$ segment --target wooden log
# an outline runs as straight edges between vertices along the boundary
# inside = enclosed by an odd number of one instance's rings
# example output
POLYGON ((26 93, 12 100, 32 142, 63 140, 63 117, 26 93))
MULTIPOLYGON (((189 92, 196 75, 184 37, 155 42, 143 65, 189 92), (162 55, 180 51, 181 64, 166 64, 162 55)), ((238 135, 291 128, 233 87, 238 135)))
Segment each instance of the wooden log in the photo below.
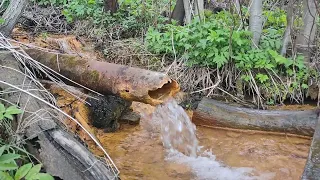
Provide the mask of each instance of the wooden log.
POLYGON ((315 130, 316 124, 318 120, 319 113, 319 109, 314 110, 298 111, 287 111, 265 110, 258 110, 246 108, 237 107, 228 105, 224 103, 211 99, 207 98, 203 98, 194 112, 192 120, 196 125, 214 126, 241 129, 258 130, 280 132, 302 135, 308 136, 312 136, 315 130))
POLYGON ((91 60, 74 55, 60 54, 46 52, 36 49, 29 49, 31 48, 25 50, 29 56, 59 73, 76 82, 100 93, 105 95, 110 94, 117 95, 128 101, 137 101, 153 105, 161 104, 164 100, 179 92, 180 88, 177 82, 171 79, 166 75, 162 73, 136 68, 99 61, 91 60))
MULTIPOLYGON (((69 133, 64 130, 66 128, 61 126, 57 123, 52 115, 58 115, 53 112, 49 106, 35 98, 25 93, 18 91, 14 92, 7 94, 1 97, 7 101, 16 104, 17 102, 24 112, 18 120, 17 124, 19 124, 15 130, 17 136, 21 137, 20 141, 28 140, 28 150, 41 161, 46 171, 55 177, 62 179, 93 180, 117 179, 113 174, 108 165, 105 165, 90 152, 85 146, 81 144, 69 133)), ((39 88, 34 83, 34 82, 24 75, 24 67, 14 58, 12 54, 6 51, 2 51, 0 54, 0 90, 13 89, 14 88, 4 83, 8 83, 20 87, 36 96, 41 97, 43 95, 39 88)))
POLYGON ((313 138, 312 143, 310 148, 308 157, 303 174, 301 179, 304 180, 316 180, 320 179, 320 118, 319 118, 313 138))

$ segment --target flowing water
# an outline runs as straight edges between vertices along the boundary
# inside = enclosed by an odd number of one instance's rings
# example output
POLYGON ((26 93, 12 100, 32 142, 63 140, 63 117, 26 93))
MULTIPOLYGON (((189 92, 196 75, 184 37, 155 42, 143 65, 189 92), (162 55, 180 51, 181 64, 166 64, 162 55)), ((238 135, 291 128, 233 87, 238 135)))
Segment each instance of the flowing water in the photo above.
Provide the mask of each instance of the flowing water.
POLYGON ((142 117, 140 124, 136 125, 122 124, 120 130, 114 133, 108 133, 98 132, 98 137, 119 168, 122 179, 133 179, 160 180, 164 179, 169 180, 174 179, 199 180, 258 179, 272 179, 279 180, 286 179, 298 180, 302 174, 308 153, 310 143, 310 139, 304 138, 282 136, 271 134, 263 134, 253 131, 235 131, 197 127, 192 124, 189 117, 183 109, 174 101, 169 101, 164 104, 156 108, 142 103, 134 103, 132 108, 136 111, 141 113, 142 117))
POLYGON ((216 158, 211 151, 207 150, 201 151, 201 148, 198 144, 198 140, 196 136, 196 126, 191 121, 184 109, 180 106, 177 103, 174 99, 170 99, 162 105, 157 106, 149 122, 153 126, 161 127, 160 130, 160 134, 163 145, 166 150, 167 154, 166 160, 186 165, 190 167, 196 179, 203 179, 232 180, 237 179, 241 180, 248 179, 269 179, 274 177, 274 174, 263 174, 260 176, 253 176, 254 169, 250 168, 233 168, 227 167, 216 160, 216 158))

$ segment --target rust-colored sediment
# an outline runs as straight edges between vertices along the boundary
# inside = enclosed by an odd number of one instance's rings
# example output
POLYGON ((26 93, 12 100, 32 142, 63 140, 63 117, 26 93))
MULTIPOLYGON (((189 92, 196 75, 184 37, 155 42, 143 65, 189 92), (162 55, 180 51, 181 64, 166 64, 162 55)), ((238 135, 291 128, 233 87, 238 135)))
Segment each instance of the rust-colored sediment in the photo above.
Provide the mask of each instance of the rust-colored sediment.
MULTIPOLYGON (((231 131, 228 129, 214 129, 203 127, 197 127, 197 135, 201 145, 206 149, 212 150, 218 160, 231 167, 250 167, 254 168, 259 172, 270 172, 275 173, 274 180, 290 179, 294 180, 298 180, 302 174, 308 153, 311 140, 297 137, 280 136, 275 134, 262 134, 261 132, 240 130, 242 131, 231 131)), ((140 124, 136 125, 122 124, 119 130, 113 133, 105 133, 101 130, 91 127, 86 115, 85 110, 81 110, 84 105, 66 92, 58 88, 50 91, 58 95, 58 106, 64 106, 63 110, 72 115, 75 112, 86 118, 84 120, 101 143, 115 162, 120 171, 120 177, 124 179, 169 179, 167 180, 182 179, 188 180, 194 178, 192 171, 188 166, 171 162, 165 160, 166 154, 161 141, 158 137, 152 138, 149 132, 149 128, 158 128, 156 127, 150 127, 149 120, 150 116, 146 116, 146 119, 141 119, 140 124), (74 105, 69 108, 67 108, 72 101, 74 105)), ((71 130, 87 143, 91 151, 98 156, 103 154, 88 137, 87 138, 83 131, 71 121, 66 120, 71 130)), ((135 102, 131 105, 134 111, 150 114, 154 111, 155 107, 151 105, 135 102)), ((187 111, 188 115, 192 117, 192 111, 187 111)))

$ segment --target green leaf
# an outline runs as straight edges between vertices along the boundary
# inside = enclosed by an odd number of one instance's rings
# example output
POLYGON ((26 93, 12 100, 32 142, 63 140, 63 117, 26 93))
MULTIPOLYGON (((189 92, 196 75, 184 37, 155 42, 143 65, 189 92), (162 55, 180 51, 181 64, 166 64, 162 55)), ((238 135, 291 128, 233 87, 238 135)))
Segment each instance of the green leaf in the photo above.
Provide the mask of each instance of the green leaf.
POLYGON ((0 147, 0 157, 1 157, 3 153, 6 148, 6 146, 4 145, 0 147))
POLYGON ((270 70, 275 67, 273 64, 267 64, 265 67, 265 68, 270 70))
POLYGON ((14 170, 18 168, 18 166, 16 164, 12 163, 0 163, 0 171, 14 170))
POLYGON ((7 163, 14 162, 14 160, 19 158, 22 157, 18 154, 10 153, 9 154, 5 154, 1 156, 0 157, 0 163, 7 163))
POLYGON ((5 118, 3 113, 0 113, 0 120, 3 120, 5 118))
POLYGON ((26 164, 20 167, 17 171, 15 175, 15 180, 19 180, 26 176, 28 172, 29 172, 32 167, 32 163, 27 163, 29 164, 26 164))
POLYGON ((207 58, 213 57, 213 56, 215 53, 214 52, 210 52, 207 56, 207 58))
POLYGON ((8 119, 13 120, 13 116, 10 114, 6 114, 8 113, 4 114, 4 117, 8 119))
POLYGON ((10 107, 6 109, 6 114, 13 114, 11 115, 15 114, 19 114, 22 113, 22 110, 19 109, 15 106, 10 106, 10 107))
POLYGON ((292 69, 287 69, 286 72, 289 76, 292 76, 294 73, 292 69))
POLYGON ((269 78, 267 75, 259 73, 259 74, 256 75, 256 78, 262 83, 266 82, 269 78))
POLYGON ((6 172, 0 171, 0 180, 13 180, 13 178, 8 174, 10 173, 6 172))
POLYGON ((25 179, 29 179, 36 175, 40 172, 41 168, 42 165, 40 164, 38 164, 33 167, 32 168, 25 177, 25 179))
POLYGON ((304 89, 308 89, 310 87, 306 84, 302 84, 301 87, 304 89))
POLYGON ((1 102, 0 104, 0 113, 4 113, 5 111, 5 107, 1 102))
POLYGON ((54 180, 54 178, 50 175, 46 173, 39 173, 37 176, 38 179, 41 180, 54 180))
POLYGON ((6 21, 2 18, 0 18, 0 25, 4 24, 5 22, 6 21))
POLYGON ((252 78, 248 75, 242 75, 241 78, 242 79, 247 82, 252 78))

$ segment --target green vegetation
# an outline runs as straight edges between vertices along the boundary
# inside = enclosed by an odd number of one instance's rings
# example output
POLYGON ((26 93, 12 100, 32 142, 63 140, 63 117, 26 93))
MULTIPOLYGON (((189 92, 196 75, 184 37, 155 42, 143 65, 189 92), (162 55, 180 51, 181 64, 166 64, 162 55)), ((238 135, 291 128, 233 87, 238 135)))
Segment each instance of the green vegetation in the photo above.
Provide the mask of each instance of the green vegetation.
MULTIPOLYGON (((2 142, 5 140, 0 139, 0 180, 19 180, 23 179, 28 180, 53 180, 54 178, 50 175, 46 173, 40 173, 41 168, 42 164, 33 165, 32 163, 28 163, 25 159, 21 154, 25 154, 23 152, 14 147, 9 145, 4 145, 2 142)), ((15 106, 11 106, 7 108, 0 102, 0 126, 4 125, 5 121, 9 121, 13 120, 13 115, 17 115, 23 112, 15 106)), ((5 126, 9 129, 11 127, 5 126)), ((7 133, 5 132, 0 132, 1 133, 7 133)))
MULTIPOLYGON (((167 64, 171 63, 175 60, 183 60, 188 68, 209 68, 225 79, 219 85, 220 89, 226 89, 233 94, 240 91, 256 99, 254 103, 274 104, 281 103, 288 98, 302 104, 311 82, 318 82, 318 73, 305 62, 304 56, 296 51, 285 56, 279 55, 285 30, 287 26, 287 12, 281 7, 272 6, 268 3, 264 5, 262 13, 264 19, 262 34, 258 45, 252 45, 252 34, 249 30, 249 22, 250 14, 247 3, 241 6, 241 15, 237 13, 235 9, 228 8, 218 13, 205 9, 205 19, 194 18, 190 24, 182 26, 173 21, 169 23, 170 12, 172 12, 176 1, 163 0, 159 1, 145 0, 118 0, 119 7, 116 13, 112 14, 104 11, 104 0, 33 0, 41 6, 53 5, 62 7, 62 13, 69 23, 83 20, 92 22, 97 30, 95 32, 98 37, 104 40, 114 38, 116 33, 116 39, 136 37, 143 37, 147 50, 160 58, 164 57, 167 64), (240 80, 241 86, 234 85, 240 80), (239 87, 244 88, 239 91, 239 87)), ((205 89, 204 85, 194 84, 190 81, 185 89, 205 89)), ((293 26, 297 27, 302 25, 301 16, 294 15, 293 26)), ((298 3, 294 8, 303 8, 298 3)))
POLYGON ((183 56, 187 60, 187 64, 192 67, 198 66, 222 69, 229 64, 235 65, 237 71, 241 73, 241 78, 246 82, 253 82, 257 81, 260 87, 276 97, 283 96, 283 90, 280 92, 281 89, 287 89, 288 93, 292 94, 296 91, 307 89, 310 76, 315 76, 316 72, 305 65, 303 56, 300 55, 295 58, 282 56, 278 54, 281 46, 281 41, 286 21, 284 11, 278 12, 263 12, 267 15, 268 19, 260 41, 260 45, 256 48, 252 48, 251 36, 251 32, 243 29, 235 30, 239 27, 232 26, 231 14, 227 12, 222 12, 213 15, 207 19, 205 23, 195 20, 190 24, 186 26, 178 26, 170 24, 165 25, 161 25, 156 28, 150 27, 146 36, 147 42, 147 47, 153 52, 159 54, 167 54, 173 56, 175 55, 179 57, 183 56), (275 83, 273 78, 275 75, 291 79, 289 86, 279 83, 275 83))
POLYGON ((108 12, 104 12, 103 5, 103 0, 76 0, 72 1, 64 0, 32 0, 43 6, 54 5, 63 7, 62 13, 70 24, 76 20, 90 20, 95 25, 99 27, 103 27, 107 29, 113 28, 117 28, 119 32, 118 33, 134 35, 138 34, 141 30, 146 29, 151 25, 163 23, 168 19, 160 15, 162 14, 163 8, 168 4, 169 0, 160 1, 146 0, 118 0, 119 8, 117 12, 112 15, 108 12))

